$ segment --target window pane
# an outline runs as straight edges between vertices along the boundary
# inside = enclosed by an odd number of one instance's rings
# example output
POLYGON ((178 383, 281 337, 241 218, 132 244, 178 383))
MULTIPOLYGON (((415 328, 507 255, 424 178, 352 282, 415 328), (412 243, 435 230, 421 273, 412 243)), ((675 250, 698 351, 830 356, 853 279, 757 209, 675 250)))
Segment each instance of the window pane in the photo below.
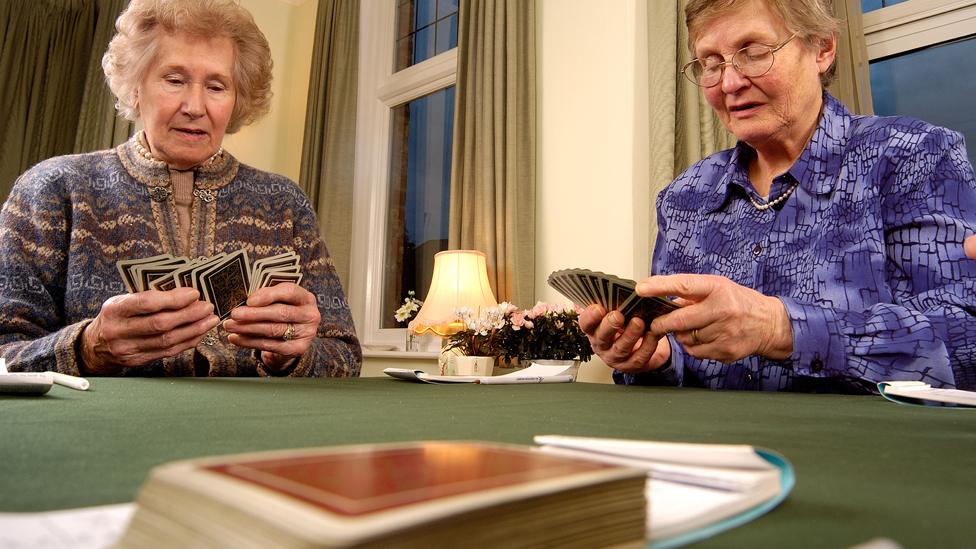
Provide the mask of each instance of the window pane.
POLYGON ((454 97, 454 86, 451 86, 392 109, 391 167, 388 204, 385 265, 384 269, 382 313, 382 328, 398 328, 393 314, 410 290, 414 290, 418 299, 424 300, 431 280, 434 254, 447 249, 454 97))
POLYGON ((429 26, 417 31, 414 35, 414 48, 412 64, 416 64, 434 56, 435 46, 435 39, 434 26, 429 26))
POLYGON ((397 20, 395 42, 395 71, 399 71, 456 47, 457 43, 457 28, 458 0, 400 0, 397 6, 397 20))
POLYGON ((976 37, 938 45, 870 63, 872 96, 875 112, 879 115, 903 115, 913 117, 963 133, 966 139, 970 163, 976 156, 976 110, 972 106, 972 98, 976 96, 976 80, 959 76, 976 73, 976 37))
POLYGON ((416 16, 414 24, 414 29, 416 30, 431 24, 436 20, 436 0, 414 0, 414 3, 416 11, 416 16))
POLYGON ((436 54, 443 53, 457 46, 457 16, 455 15, 439 21, 436 25, 436 54))
POLYGON ((906 1, 907 0, 862 0, 862 12, 867 12, 871 11, 896 4, 906 1))
POLYGON ((440 19, 447 17, 458 12, 458 0, 437 0, 437 18, 440 19))

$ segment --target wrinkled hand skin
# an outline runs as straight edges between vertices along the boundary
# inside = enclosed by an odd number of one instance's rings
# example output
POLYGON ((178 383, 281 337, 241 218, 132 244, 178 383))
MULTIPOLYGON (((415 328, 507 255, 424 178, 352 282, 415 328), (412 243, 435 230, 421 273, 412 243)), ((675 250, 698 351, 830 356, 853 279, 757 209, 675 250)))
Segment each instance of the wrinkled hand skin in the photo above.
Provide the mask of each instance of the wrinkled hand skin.
POLYGON ((601 305, 590 305, 581 314, 579 320, 580 327, 587 336, 593 351, 609 366, 621 372, 632 373, 655 370, 667 363, 670 356, 670 344, 666 337, 657 337, 647 332, 641 318, 633 318, 624 326, 624 316, 618 311, 606 312, 601 305))
POLYGON ((179 288, 169 291, 150 291, 114 296, 105 301, 95 319, 85 328, 81 338, 82 372, 89 375, 116 374, 127 368, 136 367, 158 359, 176 355, 187 349, 194 348, 199 342, 219 321, 210 303, 199 300, 199 293, 193 288, 179 288))
POLYGON ((307 351, 316 337, 321 319, 315 296, 307 290, 293 283, 282 283, 274 286, 262 288, 252 294, 244 305, 234 309, 223 325, 227 331, 229 341, 234 345, 260 350, 261 360, 267 368, 279 370, 289 367, 307 351), (285 341, 282 337, 290 325, 292 329, 292 339, 285 341))

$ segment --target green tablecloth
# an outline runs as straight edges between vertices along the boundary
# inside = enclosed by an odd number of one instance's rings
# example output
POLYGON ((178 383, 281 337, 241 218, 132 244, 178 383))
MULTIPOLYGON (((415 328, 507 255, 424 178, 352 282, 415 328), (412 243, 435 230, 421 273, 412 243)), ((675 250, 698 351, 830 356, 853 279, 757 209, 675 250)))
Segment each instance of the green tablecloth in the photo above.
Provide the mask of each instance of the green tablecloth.
POLYGON ((707 391, 690 389, 626 387, 585 383, 501 386, 434 386, 379 378, 342 380, 238 379, 93 379, 92 390, 83 393, 56 386, 46 397, 0 396, 0 512, 48 510, 132 501, 149 468, 167 461, 198 456, 295 447, 425 439, 472 439, 529 444, 537 433, 715 443, 742 443, 771 448, 785 455, 794 465, 798 483, 789 498, 771 513, 747 525, 704 542, 702 546, 845 547, 879 537, 891 538, 906 547, 970 547, 976 537, 976 479, 976 411, 901 406, 876 397, 707 391))

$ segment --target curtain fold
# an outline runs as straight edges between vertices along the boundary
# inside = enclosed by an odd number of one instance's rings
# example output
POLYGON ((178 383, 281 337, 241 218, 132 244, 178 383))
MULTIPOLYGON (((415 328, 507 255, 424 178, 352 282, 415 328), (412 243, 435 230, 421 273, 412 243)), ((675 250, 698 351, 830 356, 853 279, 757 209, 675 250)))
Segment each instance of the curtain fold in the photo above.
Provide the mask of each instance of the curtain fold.
POLYGON ((59 155, 107 148, 128 136, 129 124, 123 120, 117 124, 114 102, 104 80, 100 60, 114 29, 114 21, 127 2, 123 0, 36 0, 28 2, 0 2, 0 103, 6 108, 0 123, 0 198, 5 199, 17 177, 29 167, 44 159, 59 155))
POLYGON ((17 176, 37 162, 52 156, 70 153, 73 149, 85 79, 85 74, 95 23, 95 3, 85 0, 41 0, 34 2, 0 2, 0 21, 3 25, 0 37, 0 104, 4 105, 3 124, 0 128, 0 192, 5 200, 17 176))
POLYGON ((654 9, 647 9, 649 130, 649 180, 651 198, 649 220, 650 242, 655 242, 657 231, 656 197, 674 178, 695 162, 714 152, 734 146, 736 140, 725 129, 705 100, 698 87, 681 75, 680 70, 691 58, 687 45, 687 32, 684 21, 684 7, 687 0, 657 0, 654 9))
POLYGON ((115 20, 128 4, 128 0, 97 0, 94 29, 79 117, 79 125, 74 145, 73 152, 80 153, 112 148, 127 140, 133 132, 135 124, 117 115, 115 107, 115 99, 105 79, 101 61, 111 39, 115 33, 115 20))
POLYGON ((349 288, 355 158, 359 26, 359 0, 319 0, 310 78, 299 184, 306 193, 317 212, 321 233, 329 248, 331 257, 344 288, 349 288))
POLYGON ((535 298, 536 71, 535 2, 519 0, 469 0, 461 3, 459 15, 458 56, 449 223, 449 249, 476 249, 486 253, 490 280, 498 301, 508 301, 523 307, 532 307, 535 298))
POLYGON ((846 105, 852 113, 870 115, 874 113, 870 87, 869 61, 865 44, 862 21, 862 9, 860 0, 834 0, 834 12, 836 17, 841 20, 841 27, 838 38, 838 48, 836 66, 836 78, 828 88, 829 92, 846 105))

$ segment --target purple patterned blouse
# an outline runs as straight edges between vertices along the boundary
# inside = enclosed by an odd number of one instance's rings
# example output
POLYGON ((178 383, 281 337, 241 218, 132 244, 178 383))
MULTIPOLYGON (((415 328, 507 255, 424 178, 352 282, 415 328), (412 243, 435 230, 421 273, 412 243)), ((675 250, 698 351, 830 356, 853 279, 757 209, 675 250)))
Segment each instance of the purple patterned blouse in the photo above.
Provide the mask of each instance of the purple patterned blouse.
POLYGON ((755 152, 745 142, 698 162, 675 180, 658 197, 659 234, 654 255, 653 274, 696 273, 717 274, 783 301, 791 321, 794 340, 793 355, 782 362, 754 356, 729 364, 691 357, 672 337, 672 364, 662 371, 633 375, 613 374, 618 383, 683 385, 724 389, 835 392, 867 392, 880 380, 920 380, 939 387, 976 388, 976 261, 965 259, 962 240, 976 231, 976 180, 960 134, 906 117, 852 116, 839 101, 825 93, 823 113, 809 144, 789 171, 774 179, 770 196, 774 200, 796 183, 798 187, 783 202, 761 212, 749 201, 762 202, 747 177, 747 159, 755 152))

